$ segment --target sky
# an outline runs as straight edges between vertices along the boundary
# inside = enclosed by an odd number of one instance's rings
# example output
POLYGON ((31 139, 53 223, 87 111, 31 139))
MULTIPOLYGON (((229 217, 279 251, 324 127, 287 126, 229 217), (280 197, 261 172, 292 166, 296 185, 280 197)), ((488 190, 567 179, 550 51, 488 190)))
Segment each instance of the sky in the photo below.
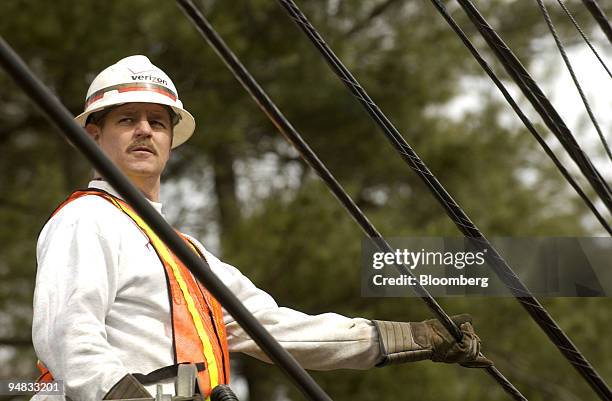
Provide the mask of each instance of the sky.
MULTIPOLYGON (((562 116, 566 116, 567 122, 579 142, 585 149, 605 177, 612 180, 612 163, 604 153, 603 146, 599 137, 587 114, 569 73, 558 52, 554 52, 552 58, 558 65, 558 74, 549 82, 544 81, 555 105, 562 116)), ((590 49, 582 42, 568 49, 568 55, 578 79, 601 127, 605 138, 609 143, 612 139, 610 133, 612 129, 612 80, 590 49)), ((597 45, 596 49, 610 70, 612 70, 612 47, 601 34, 597 38, 598 44, 609 44, 605 47, 597 45)), ((534 67, 535 72, 543 70, 542 63, 537 63, 534 67)))
MULTIPOLYGON (((606 154, 600 138, 587 113, 584 105, 551 35, 547 35, 533 42, 532 47, 533 61, 526 68, 564 120, 578 142, 598 170, 606 179, 608 183, 612 182, 612 162, 606 154)), ((612 79, 583 40, 579 40, 576 44, 565 48, 578 80, 609 145, 612 139, 612 79)), ((435 111, 459 120, 467 112, 474 111, 481 107, 482 96, 492 96, 507 106, 506 111, 502 116, 502 123, 509 126, 522 127, 522 123, 486 74, 475 76, 466 76, 462 83, 463 89, 462 94, 442 108, 435 111)), ((584 190, 588 185, 573 161, 566 154, 559 142, 546 130, 539 130, 549 145, 584 190)), ((612 46, 598 28, 593 33, 592 42, 610 71, 612 69, 612 46)), ((512 81, 504 80, 506 87, 533 123, 541 123, 541 119, 512 81)), ((597 220, 589 215, 583 223, 595 235, 607 235, 597 220)), ((595 202, 596 207, 610 221, 610 214, 606 212, 602 202, 595 202)), ((537 186, 537 178, 526 172, 523 178, 537 186)), ((568 183, 566 191, 575 193, 568 183)), ((501 71, 496 71, 503 79, 506 75, 501 71)))

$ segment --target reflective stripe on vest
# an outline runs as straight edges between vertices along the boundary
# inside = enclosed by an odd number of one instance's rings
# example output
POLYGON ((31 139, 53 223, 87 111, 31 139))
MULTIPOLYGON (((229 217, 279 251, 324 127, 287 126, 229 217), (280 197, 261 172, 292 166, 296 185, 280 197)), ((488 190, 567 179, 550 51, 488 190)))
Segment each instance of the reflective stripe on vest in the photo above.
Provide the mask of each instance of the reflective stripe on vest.
MULTIPOLYGON (((54 211, 53 215, 69 202, 86 195, 97 195, 108 201, 128 216, 149 240, 163 265, 169 290, 173 329, 173 347, 175 363, 206 361, 206 369, 198 373, 198 383, 200 392, 208 398, 212 390, 219 384, 229 384, 229 356, 222 308, 218 301, 198 282, 184 265, 166 246, 161 240, 135 212, 131 207, 121 200, 101 190, 90 189, 83 191, 76 191, 54 211)), ((54 379, 40 360, 38 366, 41 371, 40 381, 50 381, 54 379)), ((178 233, 185 241, 200 257, 205 258, 196 246, 184 234, 178 233)))

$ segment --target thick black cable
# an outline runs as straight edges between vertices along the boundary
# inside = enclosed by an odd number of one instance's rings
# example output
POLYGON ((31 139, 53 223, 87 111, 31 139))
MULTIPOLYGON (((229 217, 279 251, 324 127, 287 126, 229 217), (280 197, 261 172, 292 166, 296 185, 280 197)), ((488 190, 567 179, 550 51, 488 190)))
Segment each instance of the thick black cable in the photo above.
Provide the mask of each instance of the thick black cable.
MULTIPOLYGON (((555 133, 570 155, 576 153, 582 158, 574 159, 609 208, 612 202, 609 188, 597 170, 593 167, 576 142, 561 118, 545 96, 505 43, 501 39, 469 0, 457 0, 509 73, 521 88, 532 104, 538 111, 551 130, 555 133), (591 171, 588 175, 584 170, 591 171)), ((555 344, 561 352, 603 400, 612 401, 612 392, 607 384, 599 375, 566 335, 548 315, 538 316, 538 307, 532 310, 529 302, 521 302, 555 344), (542 322, 538 321, 541 316, 542 322)))
POLYGON ((594 54, 602 66, 610 77, 612 79, 612 73, 602 58, 597 50, 596 50, 579 24, 562 0, 557 0, 559 4, 580 34, 585 42, 594 54))
POLYGON ((575 73, 564 47, 557 33, 549 13, 542 0, 536 0, 539 6, 548 27, 555 41, 557 47, 561 55, 584 105, 587 112, 599 136, 603 146, 611 162, 612 162, 612 153, 606 140, 599 124, 593 112, 575 73))
POLYGON ((9 45, 0 36, 0 63, 10 76, 70 141, 80 151, 131 206, 168 247, 203 284, 260 347, 296 384, 310 399, 320 401, 332 401, 329 397, 287 351, 283 349, 280 345, 212 271, 206 261, 193 252, 145 198, 142 194, 104 154, 89 135, 73 120, 73 116, 45 86, 41 83, 9 45))
POLYGON ((599 25, 602 30, 612 45, 612 27, 609 20, 603 11, 595 0, 582 0, 585 6, 599 25))
POLYGON ((425 183, 461 232, 473 242, 487 249, 487 261, 501 280, 570 363, 593 385, 601 396, 612 398, 612 394, 607 386, 594 369, 545 309, 520 280, 505 261, 447 192, 394 126, 345 67, 329 47, 324 40, 292 0, 278 0, 292 18, 321 53, 332 69, 356 97, 378 124, 387 138, 401 155, 407 163, 425 183))
POLYGON ((491 48, 506 70, 516 83, 549 128, 557 138, 567 152, 577 165, 610 212, 612 212, 612 191, 588 157, 583 151, 564 121, 533 79, 514 54, 479 12, 470 0, 457 0, 477 29, 491 48))
POLYGON ((221 384, 214 388, 211 393, 210 397, 211 401, 239 401, 235 394, 228 385, 221 384))
MULTIPOLYGON (((389 253, 394 251, 329 171, 278 108, 224 42, 211 25, 190 0, 176 0, 179 6, 218 55, 281 133, 298 151, 303 160, 310 166, 327 185, 330 190, 379 249, 389 253)), ((459 329, 437 302, 422 285, 418 284, 413 286, 414 290, 458 342, 463 336, 459 329)), ((488 373, 496 379, 512 397, 518 400, 527 400, 494 366, 486 369, 488 373)), ((404 265, 395 265, 399 272, 414 277, 411 271, 404 265)))
POLYGON ((612 229, 605 219, 559 160, 542 137, 533 124, 523 112, 520 107, 514 100, 504 85, 470 40, 457 23, 448 12, 443 3, 439 0, 431 0, 434 6, 439 12, 453 30, 490 78, 500 91, 506 100, 526 127, 534 137, 567 181, 575 190, 609 234, 612 235, 612 229))
MULTIPOLYGON (((369 238, 373 239, 375 243, 386 251, 394 251, 383 239, 382 236, 322 162, 273 102, 224 42, 207 20, 194 5, 191 0, 177 0, 177 3, 208 43, 225 63, 231 71, 285 138, 292 145, 296 148, 300 155, 327 185, 335 196, 357 222, 369 238)), ((463 336, 459 329, 431 296, 425 288, 419 285, 415 287, 436 315, 440 316, 442 321, 455 338, 459 339, 463 336)), ((410 270, 404 267, 403 274, 411 274, 410 270)))

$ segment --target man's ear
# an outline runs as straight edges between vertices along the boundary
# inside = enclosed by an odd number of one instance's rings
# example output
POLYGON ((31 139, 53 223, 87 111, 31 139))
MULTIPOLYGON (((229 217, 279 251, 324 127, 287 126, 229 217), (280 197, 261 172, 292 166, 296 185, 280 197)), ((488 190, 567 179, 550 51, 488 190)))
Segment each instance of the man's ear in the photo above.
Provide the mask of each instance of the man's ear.
POLYGON ((98 144, 101 133, 101 130, 99 126, 95 124, 90 123, 85 126, 85 130, 92 138, 98 144))

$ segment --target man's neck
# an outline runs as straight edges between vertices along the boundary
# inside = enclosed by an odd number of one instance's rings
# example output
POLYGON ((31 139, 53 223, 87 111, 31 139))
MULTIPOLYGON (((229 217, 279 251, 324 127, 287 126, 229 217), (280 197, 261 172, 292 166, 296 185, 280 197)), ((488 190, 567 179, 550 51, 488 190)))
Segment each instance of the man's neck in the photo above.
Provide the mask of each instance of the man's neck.
POLYGON ((130 177, 132 182, 143 194, 147 198, 151 201, 155 202, 159 202, 160 185, 160 181, 159 177, 155 178, 143 177, 130 177))
MULTIPOLYGON (((88 187, 102 190, 118 198, 122 199, 122 196, 107 182, 101 178, 93 178, 89 183, 88 187)), ((161 202, 156 202, 148 199, 150 204, 161 214, 163 215, 162 206, 161 202)))
MULTIPOLYGON (((134 177, 127 175, 133 185, 136 186, 147 199, 153 202, 159 203, 160 183, 160 178, 155 178, 151 179, 147 177, 134 177)), ((96 174, 92 180, 98 180, 105 181, 105 180, 96 174)))

